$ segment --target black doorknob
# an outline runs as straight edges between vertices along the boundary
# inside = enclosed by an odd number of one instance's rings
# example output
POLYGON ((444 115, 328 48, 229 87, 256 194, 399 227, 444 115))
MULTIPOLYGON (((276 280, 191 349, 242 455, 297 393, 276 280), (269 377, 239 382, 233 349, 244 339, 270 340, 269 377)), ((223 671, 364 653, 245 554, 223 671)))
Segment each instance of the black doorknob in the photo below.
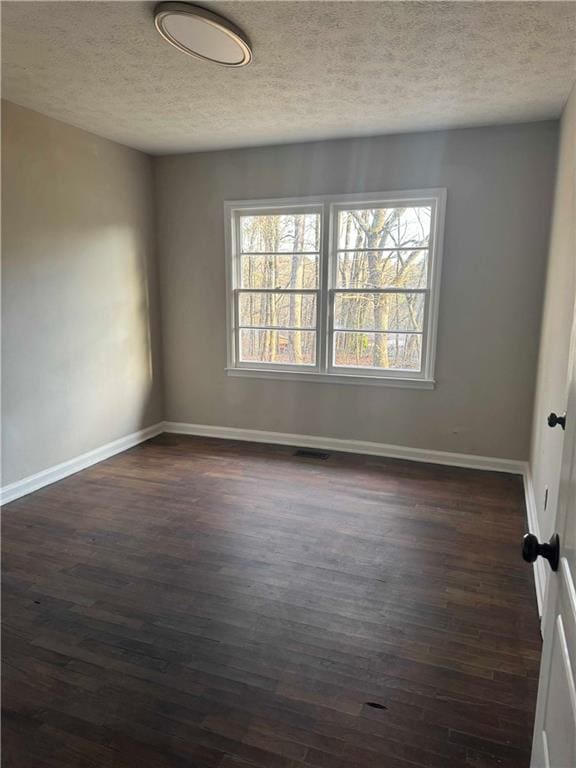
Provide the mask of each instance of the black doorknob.
POLYGON ((560 425, 563 431, 565 430, 566 422, 566 414, 559 416, 553 412, 549 414, 547 421, 549 426, 554 427, 560 425))
POLYGON ((532 563, 536 560, 538 556, 542 556, 549 561, 550 566, 553 571, 557 571, 559 562, 560 547, 560 543, 558 534, 553 534, 548 543, 540 544, 536 536, 530 533, 523 536, 522 551, 523 560, 532 563))

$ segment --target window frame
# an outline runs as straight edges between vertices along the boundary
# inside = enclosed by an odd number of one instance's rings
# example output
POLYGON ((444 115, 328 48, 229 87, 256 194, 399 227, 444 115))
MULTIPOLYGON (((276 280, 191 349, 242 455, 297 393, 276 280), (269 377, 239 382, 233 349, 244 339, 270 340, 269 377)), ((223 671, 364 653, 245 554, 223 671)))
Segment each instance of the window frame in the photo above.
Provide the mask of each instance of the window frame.
MULTIPOLYGON (((225 230, 227 354, 226 373, 230 376, 405 387, 434 389, 440 287, 446 201, 446 188, 429 189, 263 199, 231 201, 224 202, 225 230), (427 283, 424 289, 405 289, 409 293, 422 293, 425 297, 425 305, 422 336, 422 371, 344 367, 335 365, 331 349, 334 331, 334 304, 336 295, 344 290, 336 288, 335 280, 338 248, 338 211, 356 208, 365 208, 371 206, 406 206, 425 205, 431 207, 431 224, 428 248, 427 283), (318 289, 292 289, 297 293, 308 293, 317 295, 316 356, 315 365, 292 365, 276 363, 241 362, 239 358, 239 332, 237 328, 239 295, 243 292, 255 292, 259 289, 241 288, 239 217, 248 215, 302 213, 320 214, 318 289)), ((270 293, 290 293, 289 289, 260 289, 270 293)), ((375 289, 351 289, 358 292, 373 293, 375 289)), ((401 293, 403 289, 390 288, 388 292, 401 293)))
MULTIPOLYGON (((235 208, 231 215, 231 233, 232 243, 231 256, 227 256, 227 264, 231 273, 231 281, 227 287, 228 294, 232 293, 232 304, 231 311, 232 327, 228 324, 228 343, 232 342, 232 358, 228 358, 228 368, 233 367, 244 370, 266 370, 271 372, 320 373, 319 347, 320 327, 321 320, 320 297, 322 289, 322 272, 324 211, 322 205, 303 202, 299 204, 291 202, 284 205, 277 205, 275 201, 269 201, 273 204, 253 207, 250 203, 249 207, 235 208), (240 231, 236 224, 238 216, 286 214, 292 213, 319 213, 320 229, 318 247, 318 287, 314 289, 253 289, 241 287, 241 264, 240 231), (259 293, 286 294, 290 293, 316 295, 316 327, 308 329, 299 329, 314 331, 316 335, 316 361, 314 365, 295 365, 276 363, 240 362, 239 355, 240 334, 236 332, 239 318, 239 298, 241 293, 259 293), (230 365, 231 360, 237 364, 230 365)), ((279 330, 285 330, 287 326, 273 326, 279 330)))

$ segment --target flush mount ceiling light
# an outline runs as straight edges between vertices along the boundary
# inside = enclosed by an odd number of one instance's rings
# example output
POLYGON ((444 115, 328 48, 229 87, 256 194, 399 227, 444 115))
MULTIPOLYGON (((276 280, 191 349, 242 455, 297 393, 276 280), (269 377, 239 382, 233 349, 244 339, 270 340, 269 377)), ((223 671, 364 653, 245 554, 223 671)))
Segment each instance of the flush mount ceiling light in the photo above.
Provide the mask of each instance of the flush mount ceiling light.
POLYGON ((194 57, 231 67, 238 67, 246 65, 251 61, 252 55, 249 40, 242 30, 220 15, 201 7, 181 2, 163 2, 156 6, 154 12, 155 26, 164 39, 180 50, 194 57))

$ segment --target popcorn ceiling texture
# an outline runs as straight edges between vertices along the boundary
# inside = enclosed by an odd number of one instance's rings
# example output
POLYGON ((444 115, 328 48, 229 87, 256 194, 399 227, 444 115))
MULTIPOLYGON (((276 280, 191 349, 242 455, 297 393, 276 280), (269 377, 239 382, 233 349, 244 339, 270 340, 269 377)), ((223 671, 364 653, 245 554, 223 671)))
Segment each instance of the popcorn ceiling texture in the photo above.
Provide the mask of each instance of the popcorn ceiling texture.
POLYGON ((274 0, 200 3, 228 17, 244 29, 253 42, 255 60, 249 67, 232 71, 185 56, 162 40, 152 24, 152 2, 2 2, 3 94, 4 98, 119 142, 155 154, 430 129, 539 120, 559 116, 576 75, 576 2, 284 2, 274 0))

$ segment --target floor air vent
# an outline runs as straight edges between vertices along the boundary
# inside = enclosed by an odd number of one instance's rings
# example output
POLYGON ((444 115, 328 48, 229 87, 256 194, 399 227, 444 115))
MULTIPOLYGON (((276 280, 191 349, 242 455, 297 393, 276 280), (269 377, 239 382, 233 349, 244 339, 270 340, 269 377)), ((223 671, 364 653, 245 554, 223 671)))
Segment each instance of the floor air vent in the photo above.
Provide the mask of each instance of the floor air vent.
POLYGON ((319 451, 311 449, 299 449, 294 452, 294 456, 303 458, 319 460, 326 460, 330 457, 330 453, 324 452, 319 451))

